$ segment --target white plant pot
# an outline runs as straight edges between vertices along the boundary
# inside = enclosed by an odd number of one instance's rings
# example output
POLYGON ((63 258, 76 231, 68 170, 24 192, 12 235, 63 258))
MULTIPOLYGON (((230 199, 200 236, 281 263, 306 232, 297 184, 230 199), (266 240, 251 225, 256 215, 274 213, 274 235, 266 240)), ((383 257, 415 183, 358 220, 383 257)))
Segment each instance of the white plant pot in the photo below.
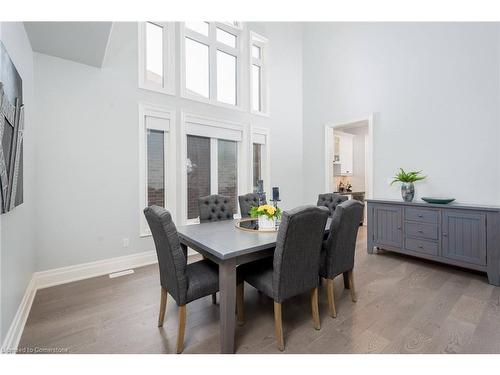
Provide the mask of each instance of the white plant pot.
POLYGON ((273 217, 273 219, 269 219, 267 216, 263 215, 262 215, 258 217, 258 223, 259 229, 274 229, 275 227, 275 221, 273 217))

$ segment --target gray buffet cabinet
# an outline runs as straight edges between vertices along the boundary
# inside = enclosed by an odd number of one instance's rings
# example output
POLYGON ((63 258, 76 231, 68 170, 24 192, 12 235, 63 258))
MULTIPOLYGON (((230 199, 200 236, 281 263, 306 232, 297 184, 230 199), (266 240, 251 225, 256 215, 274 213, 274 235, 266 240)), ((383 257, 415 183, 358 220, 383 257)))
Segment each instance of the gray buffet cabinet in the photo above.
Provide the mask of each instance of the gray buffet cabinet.
POLYGON ((500 207, 478 206, 451 203, 446 205, 371 199, 367 201, 368 213, 368 224, 367 247, 368 253, 372 254, 376 248, 392 251, 487 273, 489 283, 500 287, 500 207))

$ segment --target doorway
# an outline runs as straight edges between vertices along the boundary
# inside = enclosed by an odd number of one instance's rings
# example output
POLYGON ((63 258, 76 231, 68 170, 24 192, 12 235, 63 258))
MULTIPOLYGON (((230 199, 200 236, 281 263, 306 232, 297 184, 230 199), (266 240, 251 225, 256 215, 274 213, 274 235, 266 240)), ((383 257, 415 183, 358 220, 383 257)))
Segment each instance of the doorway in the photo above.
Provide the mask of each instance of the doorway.
MULTIPOLYGON (((325 192, 338 192, 347 196, 351 199, 363 200, 373 198, 373 114, 367 117, 336 123, 332 123, 325 125, 325 192)), ((366 224, 366 216, 364 221, 366 224)))

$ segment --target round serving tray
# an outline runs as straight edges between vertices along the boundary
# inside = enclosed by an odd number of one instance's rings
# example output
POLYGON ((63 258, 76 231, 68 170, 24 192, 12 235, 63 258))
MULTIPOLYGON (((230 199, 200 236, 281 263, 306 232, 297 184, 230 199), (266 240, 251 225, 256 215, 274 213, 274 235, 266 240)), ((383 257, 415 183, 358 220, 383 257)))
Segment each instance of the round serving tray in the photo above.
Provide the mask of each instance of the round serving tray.
POLYGON ((237 221, 236 220, 235 227, 237 228, 241 230, 242 230, 255 233, 276 233, 278 230, 278 228, 270 229, 266 228, 261 230, 258 226, 258 219, 254 218, 244 218, 246 219, 241 219, 237 221))

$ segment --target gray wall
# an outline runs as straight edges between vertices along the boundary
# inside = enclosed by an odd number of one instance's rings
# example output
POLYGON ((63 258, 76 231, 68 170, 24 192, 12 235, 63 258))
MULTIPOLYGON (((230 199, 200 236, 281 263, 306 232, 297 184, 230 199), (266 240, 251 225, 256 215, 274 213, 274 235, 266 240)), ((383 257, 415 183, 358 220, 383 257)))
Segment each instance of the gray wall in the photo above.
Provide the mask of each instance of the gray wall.
POLYGON ((309 23, 304 26, 303 46, 304 118, 304 200, 311 202, 324 186, 324 124, 354 120, 375 111, 374 196, 381 198, 400 198, 398 186, 388 187, 388 180, 399 167, 424 170, 430 179, 417 185, 417 196, 451 196, 462 202, 500 204, 499 167, 499 53, 500 43, 497 23, 309 23))
POLYGON ((33 76, 33 53, 22 23, 1 22, 0 27, 0 38, 5 46, 23 81, 23 97, 26 108, 25 117, 24 150, 24 203, 7 213, 0 216, 0 304, 1 316, 0 343, 3 341, 24 294, 27 286, 35 269, 35 252, 34 245, 35 237, 33 224, 35 215, 35 168, 34 164, 35 154, 35 134, 33 76))
POLYGON ((125 255, 154 249, 151 238, 139 238, 138 165, 138 125, 137 103, 143 101, 216 118, 244 122, 271 129, 271 186, 280 186, 284 207, 292 207, 302 203, 302 25, 285 23, 250 24, 250 28, 268 37, 270 41, 270 77, 271 117, 267 118, 137 89, 137 25, 133 23, 114 23, 109 48, 104 66, 100 69, 41 54, 35 54, 35 75, 38 121, 44 132, 39 132, 36 166, 40 177, 37 182, 37 271, 125 255), (130 247, 122 248, 122 238, 130 238, 130 247))

